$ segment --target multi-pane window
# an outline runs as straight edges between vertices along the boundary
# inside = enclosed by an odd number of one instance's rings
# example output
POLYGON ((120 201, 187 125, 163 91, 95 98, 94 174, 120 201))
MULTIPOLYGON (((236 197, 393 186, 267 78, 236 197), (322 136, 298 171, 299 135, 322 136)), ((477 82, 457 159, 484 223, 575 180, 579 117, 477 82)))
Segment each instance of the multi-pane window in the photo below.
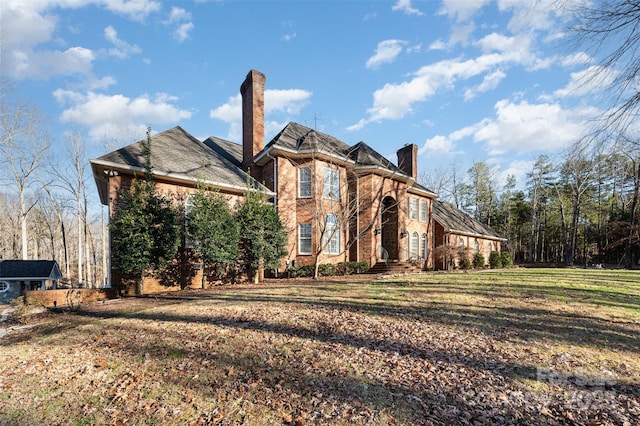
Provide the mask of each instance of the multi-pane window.
POLYGON ((298 231, 298 250, 299 254, 306 255, 312 254, 312 227, 311 223, 303 223, 299 224, 298 231))
POLYGON ((422 222, 426 222, 427 220, 427 201, 425 200, 421 200, 420 203, 420 221, 422 222))
POLYGON ((336 255, 340 253, 340 233, 337 220, 334 214, 329 214, 326 218, 326 222, 325 231, 323 237, 324 254, 336 255))
POLYGON ((336 200, 340 200, 339 185, 339 170, 330 168, 326 167, 328 168, 324 168, 323 193, 323 198, 327 199, 336 200))
POLYGON ((427 256, 427 234, 425 233, 423 233, 421 237, 420 245, 421 247, 421 259, 426 260, 427 256))
POLYGON ((410 258, 417 259, 418 257, 418 250, 419 236, 417 232, 413 232, 411 236, 410 245, 410 258))
POLYGON ((418 210, 418 204, 419 200, 416 198, 411 198, 410 201, 410 216, 411 220, 418 220, 419 211, 418 210))
POLYGON ((304 198, 308 198, 312 196, 312 188, 311 171, 311 167, 299 167, 299 197, 304 198))
POLYGON ((475 253, 479 253, 480 249, 478 240, 476 238, 474 244, 475 253))

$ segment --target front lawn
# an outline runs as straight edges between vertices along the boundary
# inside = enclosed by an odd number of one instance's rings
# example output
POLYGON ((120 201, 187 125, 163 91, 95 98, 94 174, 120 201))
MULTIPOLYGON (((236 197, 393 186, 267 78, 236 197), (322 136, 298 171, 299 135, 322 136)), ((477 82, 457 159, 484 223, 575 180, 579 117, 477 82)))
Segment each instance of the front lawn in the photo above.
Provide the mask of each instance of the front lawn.
POLYGON ((211 424, 379 425, 462 424, 595 424, 635 425, 640 421, 640 272, 568 269, 515 269, 493 272, 431 273, 378 280, 373 276, 311 280, 276 280, 260 285, 226 287, 86 305, 76 312, 51 312, 31 320, 38 326, 11 331, 0 340, 0 425, 165 424, 188 425, 211 424))

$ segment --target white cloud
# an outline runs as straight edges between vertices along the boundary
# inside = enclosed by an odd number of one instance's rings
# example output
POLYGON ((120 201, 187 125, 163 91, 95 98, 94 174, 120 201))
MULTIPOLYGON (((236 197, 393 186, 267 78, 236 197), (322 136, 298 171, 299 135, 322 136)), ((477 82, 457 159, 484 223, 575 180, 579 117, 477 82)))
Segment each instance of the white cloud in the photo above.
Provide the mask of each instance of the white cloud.
POLYGON ((597 116, 598 112, 595 108, 586 108, 564 109, 557 103, 530 104, 524 100, 517 104, 506 100, 501 100, 495 104, 496 117, 492 119, 486 119, 476 125, 476 130, 473 137, 475 142, 484 142, 493 156, 508 151, 522 152, 539 151, 553 152, 569 146, 584 134, 587 122, 597 116))
MULTIPOLYGON (((288 120, 284 122, 278 122, 274 120, 267 120, 267 116, 275 114, 295 115, 299 113, 304 106, 307 105, 312 95, 311 92, 299 89, 277 90, 271 89, 264 92, 265 99, 264 103, 265 111, 265 134, 269 134, 268 131, 276 132, 282 129, 288 120)), ((241 125, 242 117, 242 96, 239 94, 229 98, 226 103, 210 111, 210 117, 224 121, 230 126, 227 139, 232 140, 241 140, 242 134, 242 129, 241 125)))
POLYGON ((176 7, 172 7, 170 12, 169 19, 169 23, 180 23, 184 21, 188 21, 192 19, 192 17, 191 13, 182 8, 176 7))
POLYGON ((194 26, 192 22, 187 22, 189 23, 184 23, 179 25, 178 28, 175 29, 173 33, 173 38, 179 42, 182 42, 188 39, 190 35, 190 32, 193 30, 194 26))
POLYGON ((483 80, 481 84, 475 87, 465 90, 464 97, 465 101, 471 100, 480 94, 495 89, 499 84, 507 75, 501 70, 497 70, 486 75, 483 80))
POLYGON ((447 136, 438 135, 426 140, 424 145, 419 150, 419 155, 427 154, 428 153, 436 155, 445 155, 455 153, 460 153, 463 151, 455 151, 457 144, 457 142, 472 135, 476 131, 472 125, 453 132, 447 136))
POLYGON ((109 134, 115 129, 126 127, 137 128, 152 125, 165 125, 175 123, 183 119, 191 118, 191 112, 179 108, 172 103, 176 101, 175 97, 162 93, 157 94, 153 97, 143 95, 133 99, 120 94, 116 95, 106 95, 93 92, 83 93, 59 89, 53 93, 58 102, 65 105, 72 104, 62 114, 62 122, 73 123, 88 127, 93 138, 99 138, 109 134))
POLYGON ((470 1, 448 0, 442 0, 442 6, 439 12, 440 14, 449 16, 451 18, 459 22, 469 21, 474 15, 492 0, 478 0, 470 1))
POLYGON ((527 173, 531 172, 535 160, 514 160, 509 163, 506 168, 500 167, 497 171, 496 177, 496 181, 504 185, 506 182, 508 176, 514 176, 516 180, 516 184, 522 188, 527 178, 527 173))
POLYGON ((601 92, 607 89, 614 81, 615 75, 612 71, 600 66, 592 66, 584 70, 570 74, 571 79, 567 86, 554 92, 554 96, 558 98, 575 97, 579 97, 601 92))
POLYGON ((561 62, 562 66, 567 67, 571 67, 579 65, 583 65, 592 63, 593 59, 592 57, 584 52, 580 52, 564 57, 561 62))
POLYGON ((381 64, 393 62, 402 51, 403 47, 408 42, 401 40, 389 39, 391 40, 385 40, 378 43, 376 51, 366 62, 366 68, 372 69, 374 68, 378 68, 381 64))
POLYGON ((447 47, 446 43, 444 42, 440 39, 438 39, 430 44, 429 47, 430 50, 445 50, 447 47))
POLYGON ((181 43, 190 38, 190 34, 194 27, 192 20, 192 14, 183 8, 172 6, 168 19, 164 23, 165 25, 174 26, 172 33, 172 38, 180 43, 181 43))
MULTIPOLYGON (((477 143, 485 143, 489 156, 501 155, 507 152, 521 153, 538 151, 549 152, 556 152, 569 146, 585 134, 589 121, 600 113, 594 108, 563 109, 560 105, 551 103, 531 104, 525 101, 514 103, 507 100, 501 100, 495 104, 496 114, 494 118, 487 118, 476 123, 453 132, 448 135, 437 135, 427 140, 419 150, 420 154, 431 153, 444 155, 455 152, 457 143, 466 139, 470 139, 477 143)), ((513 169, 507 173, 519 176, 513 169)), ((514 166, 525 164, 514 162, 514 166)))
POLYGON ((113 44, 115 47, 108 49, 108 54, 115 57, 119 59, 125 59, 133 54, 138 54, 143 51, 136 45, 132 45, 124 41, 119 38, 117 32, 113 26, 107 26, 104 31, 105 39, 113 44))
POLYGON ((80 47, 73 47, 63 51, 41 51, 35 52, 17 51, 9 52, 7 59, 7 67, 11 76, 17 78, 25 78, 46 79, 56 75, 85 74, 91 72, 93 61, 96 58, 91 50, 80 47))
POLYGON ((483 54, 474 59, 449 59, 424 66, 414 73, 411 79, 398 83, 388 83, 373 93, 373 106, 367 110, 368 117, 362 119, 347 128, 352 131, 358 130, 370 123, 386 120, 397 120, 412 112, 414 104, 425 101, 436 94, 446 90, 452 90, 458 82, 485 74, 482 84, 464 93, 468 100, 479 93, 493 89, 506 75, 504 69, 510 66, 520 65, 532 70, 547 63, 536 56, 531 50, 531 36, 526 34, 512 37, 507 37, 493 32, 476 43, 482 49, 483 54))
POLYGON ((403 12, 408 15, 414 15, 421 16, 424 14, 418 9, 414 8, 411 4, 411 0, 398 0, 392 7, 392 11, 399 11, 403 12))
MULTIPOLYGON (((54 36, 59 24, 58 14, 68 9, 78 9, 90 5, 94 5, 136 20, 143 20, 151 13, 160 9, 160 2, 151 0, 41 0, 35 1, 13 0, 3 0, 0 16, 0 40, 2 40, 3 58, 3 67, 9 76, 15 78, 47 78, 57 75, 84 74, 91 71, 95 53, 83 46, 73 46, 63 50, 39 47, 54 40, 54 36)), ((122 54, 122 50, 113 52, 122 54)))

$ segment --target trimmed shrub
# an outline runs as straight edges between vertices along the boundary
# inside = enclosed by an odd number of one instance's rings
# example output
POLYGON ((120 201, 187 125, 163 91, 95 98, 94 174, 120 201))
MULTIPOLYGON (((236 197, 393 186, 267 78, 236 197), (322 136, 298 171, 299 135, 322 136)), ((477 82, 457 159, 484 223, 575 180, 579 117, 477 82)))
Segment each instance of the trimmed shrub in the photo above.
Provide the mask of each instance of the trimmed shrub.
MULTIPOLYGON (((320 264, 318 268, 319 276, 337 276, 363 273, 369 270, 369 265, 365 262, 341 262, 336 265, 330 264, 320 264)), ((299 266, 293 267, 289 267, 287 271, 283 276, 288 276, 292 278, 301 277, 312 277, 314 273, 314 265, 309 265, 299 266)))
POLYGON ((506 268, 513 266, 513 261, 512 257, 510 253, 506 251, 505 251, 501 253, 502 262, 502 266, 506 268))
POLYGON ((489 260, 489 264, 491 268, 502 268, 503 266, 502 256, 499 252, 493 251, 490 253, 489 260))
POLYGON ((341 262, 336 265, 335 274, 340 276, 345 275, 359 274, 368 271, 369 267, 369 264, 365 262, 356 262, 351 261, 347 262, 341 262))
POLYGON ((470 260, 465 258, 462 261, 460 264, 460 268, 466 270, 468 270, 472 268, 472 264, 470 260))
POLYGON ((473 258, 473 267, 476 268, 481 268, 485 267, 485 261, 484 256, 480 253, 476 253, 473 258))

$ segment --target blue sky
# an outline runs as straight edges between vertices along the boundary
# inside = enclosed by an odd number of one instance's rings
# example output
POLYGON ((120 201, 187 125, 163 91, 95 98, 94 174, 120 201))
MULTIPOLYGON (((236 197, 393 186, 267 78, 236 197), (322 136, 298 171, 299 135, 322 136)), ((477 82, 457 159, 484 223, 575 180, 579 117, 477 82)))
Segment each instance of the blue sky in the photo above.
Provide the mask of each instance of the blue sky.
POLYGON ((363 141, 394 161, 396 150, 408 142, 419 145, 419 172, 455 167, 464 174, 474 161, 485 161, 493 170, 500 185, 505 174, 514 174, 522 186, 533 161, 542 153, 554 158, 579 137, 599 111, 606 75, 600 80, 592 78, 597 61, 583 51, 572 50, 567 28, 571 3, 545 0, 311 1, 3 0, 0 6, 2 75, 16 82, 16 95, 37 107, 47 117, 55 144, 63 144, 65 131, 84 132, 90 158, 143 138, 147 125, 156 133, 178 125, 200 139, 213 135, 240 143, 240 85, 250 68, 266 74, 266 143, 290 120, 332 135, 351 145, 363 141))

